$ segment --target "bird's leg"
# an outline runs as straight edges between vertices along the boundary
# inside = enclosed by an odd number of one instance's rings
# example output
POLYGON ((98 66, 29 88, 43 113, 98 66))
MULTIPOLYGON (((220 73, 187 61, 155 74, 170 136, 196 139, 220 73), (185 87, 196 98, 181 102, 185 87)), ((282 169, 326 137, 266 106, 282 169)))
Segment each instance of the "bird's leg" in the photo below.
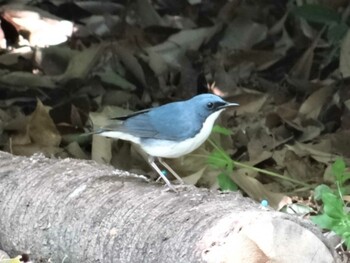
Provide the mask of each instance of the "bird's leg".
POLYGON ((163 160, 163 159, 159 157, 157 158, 160 163, 172 174, 173 174, 174 177, 182 184, 184 184, 184 182, 180 176, 164 161, 163 160))
POLYGON ((168 179, 162 172, 156 164, 154 160, 154 157, 150 156, 149 155, 148 160, 149 163, 152 167, 159 175, 165 182, 169 188, 175 192, 177 192, 177 191, 173 186, 168 179))

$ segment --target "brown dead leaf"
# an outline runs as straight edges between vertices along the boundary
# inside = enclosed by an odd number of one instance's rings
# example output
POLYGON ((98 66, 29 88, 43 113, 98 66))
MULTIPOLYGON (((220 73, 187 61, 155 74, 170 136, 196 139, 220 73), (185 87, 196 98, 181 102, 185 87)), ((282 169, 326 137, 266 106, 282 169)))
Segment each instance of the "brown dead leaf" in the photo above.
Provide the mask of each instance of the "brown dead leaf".
POLYGON ((235 101, 236 101, 240 104, 239 107, 235 108, 235 112, 231 111, 228 113, 233 113, 238 115, 242 115, 250 113, 258 113, 267 101, 268 97, 267 95, 262 94, 258 92, 245 92, 237 96, 235 96, 235 101))
POLYGON ((289 81, 298 83, 298 82, 302 83, 309 80, 310 78, 311 69, 314 59, 314 52, 317 45, 321 38, 321 36, 324 30, 321 30, 318 34, 318 36, 314 38, 313 37, 313 41, 311 45, 294 65, 292 69, 290 70, 289 75, 289 81))
POLYGON ((87 75, 96 64, 99 59, 101 59, 102 54, 106 48, 106 44, 102 44, 98 45, 94 45, 80 52, 77 51, 72 57, 68 65, 64 74, 57 76, 57 80, 61 82, 65 82, 74 79, 86 79, 87 75))
POLYGON ((144 86, 142 87, 147 87, 147 85, 144 72, 140 64, 134 55, 128 49, 118 45, 115 49, 117 55, 120 60, 127 70, 132 73, 135 78, 144 86))
POLYGON ((288 151, 285 153, 285 157, 284 162, 287 169, 288 173, 291 177, 299 180, 305 182, 310 182, 310 181, 314 182, 318 182, 322 179, 322 175, 324 172, 324 166, 322 165, 315 165, 317 164, 311 162, 310 159, 300 157, 292 151, 288 151))
POLYGON ((270 158, 272 155, 271 149, 275 148, 274 147, 274 141, 272 137, 268 135, 265 131, 261 129, 262 130, 257 130, 256 132, 253 136, 248 143, 247 148, 249 155, 249 163, 253 165, 257 164, 270 158))
POLYGON ((21 58, 30 59, 33 57, 33 50, 29 47, 21 47, 4 54, 0 55, 0 64, 8 66, 12 65, 17 64, 19 59, 21 58))
POLYGON ((329 152, 335 153, 335 154, 346 157, 346 158, 350 158, 350 150, 349 152, 350 146, 350 139, 349 141, 350 135, 350 130, 346 130, 344 131, 340 131, 329 136, 331 144, 331 149, 330 147, 329 152))
POLYGON ((36 64, 42 71, 46 75, 54 76, 55 75, 59 75, 64 73, 71 59, 77 52, 65 46, 52 46, 47 48, 39 48, 35 50, 34 55, 34 59, 36 64))
POLYGON ((242 168, 234 172, 231 177, 234 182, 246 193, 253 199, 258 201, 267 200, 270 206, 276 209, 281 208, 286 202, 286 198, 288 198, 290 204, 292 200, 281 193, 275 193, 268 190, 258 180, 252 177, 256 176, 256 172, 251 169, 242 168))
MULTIPOLYGON (((166 161, 180 176, 185 178, 188 177, 188 181, 195 181, 198 183, 201 179, 201 183, 208 187, 209 187, 214 183, 216 179, 214 174, 214 180, 211 173, 214 169, 208 166, 207 161, 208 156, 209 152, 206 148, 207 144, 204 144, 192 153, 176 159, 167 159, 166 161), (201 169, 206 168, 203 170, 201 169)), ((217 171, 215 171, 215 172, 217 176, 217 171)))
POLYGON ((349 28, 346 35, 343 39, 341 44, 340 57, 339 65, 339 69, 343 77, 346 78, 350 76, 350 30, 349 28))
POLYGON ((341 128, 344 130, 349 130, 350 128, 350 99, 349 99, 345 101, 344 102, 344 109, 341 118, 341 128))
POLYGON ((148 62, 149 66, 152 70, 156 76, 160 76, 168 72, 171 67, 170 66, 163 57, 163 56, 151 50, 148 51, 148 56, 143 58, 148 62))
POLYGON ((348 203, 350 202, 350 195, 344 195, 343 198, 344 201, 348 203))
POLYGON ((317 37, 317 31, 311 26, 310 25, 305 19, 300 19, 300 28, 305 36, 310 39, 313 40, 317 37))
POLYGON ((289 77, 297 82, 300 81, 305 81, 309 80, 310 76, 311 68, 313 62, 314 56, 314 52, 315 46, 313 45, 308 48, 297 62, 290 71, 289 73, 289 77))
POLYGON ((268 129, 271 130, 274 128, 278 127, 282 124, 282 120, 279 115, 275 112, 268 112, 265 119, 265 124, 268 129))
POLYGON ((122 76, 117 72, 108 66, 105 66, 103 72, 96 73, 95 75, 99 77, 103 85, 104 84, 112 87, 116 87, 129 91, 134 91, 136 90, 136 86, 130 82, 123 76, 122 76))
POLYGON ((272 159, 275 161, 277 169, 278 168, 280 168, 280 169, 285 167, 284 158, 285 160, 285 155, 288 150, 286 147, 282 147, 284 148, 276 150, 273 152, 272 159))
POLYGON ((136 1, 137 9, 137 13, 142 22, 142 26, 147 27, 147 26, 160 25, 164 25, 164 21, 163 21, 161 16, 155 10, 153 5, 149 1, 145 0, 138 0, 136 1))
POLYGON ((293 128, 298 131, 302 132, 302 134, 296 138, 300 142, 302 142, 309 141, 319 136, 324 129, 324 125, 320 122, 316 120, 312 119, 305 120, 299 117, 298 117, 292 121, 289 121, 285 120, 289 127, 293 128))
POLYGON ((63 20, 41 9, 22 4, 10 4, 8 5, 2 5, 1 10, 3 19, 10 23, 19 31, 25 31, 29 32, 29 42, 31 46, 36 46, 43 47, 51 45, 56 45, 65 42, 72 34, 74 30, 74 26, 72 22, 65 20, 63 20))
POLYGON ((105 1, 101 2, 97 1, 79 1, 73 3, 92 14, 98 14, 113 13, 117 13, 125 9, 124 5, 110 1, 105 1))
POLYGON ((224 35, 220 43, 221 47, 236 50, 248 50, 252 48, 256 44, 262 41, 266 38, 268 29, 266 25, 257 23, 249 19, 242 17, 238 17, 232 21, 225 30, 224 35))
POLYGON ((0 82, 2 86, 21 89, 30 87, 31 88, 56 88, 56 84, 51 77, 47 76, 36 75, 28 72, 16 71, 15 72, 11 72, 3 74, 0 74, 0 82), (23 85, 25 82, 25 86, 23 85))
MULTIPOLYGON (((119 15, 112 15, 108 13, 103 14, 99 15, 94 15, 81 20, 84 24, 86 30, 89 34, 93 34, 97 36, 102 38, 105 37, 109 37, 112 35, 120 33, 120 27, 121 23, 119 15)), ((79 33, 80 35, 82 31, 80 28, 79 33)))
POLYGON ((308 156, 319 162, 327 165, 333 163, 336 159, 341 157, 330 152, 331 147, 331 143, 329 140, 325 140, 323 141, 322 141, 318 144, 306 143, 308 144, 297 142, 293 145, 286 145, 286 147, 290 150, 294 151, 299 157, 308 156))
POLYGON ((99 163, 104 164, 109 164, 112 158, 112 153, 111 149, 113 141, 112 139, 101 136, 97 134, 94 134, 93 137, 92 142, 91 159, 99 163))
POLYGON ((243 50, 238 52, 237 51, 230 54, 222 54, 222 62, 225 67, 230 69, 235 68, 240 71, 241 76, 248 76, 255 70, 264 70, 268 68, 275 63, 283 57, 281 55, 273 51, 249 50, 243 50))
POLYGON ((12 116, 12 118, 6 120, 5 128, 6 130, 15 131, 26 131, 26 128, 28 124, 30 118, 27 116, 26 116, 21 112, 17 112, 15 116, 12 116))
POLYGON ((136 105, 140 105, 141 101, 140 100, 137 96, 136 94, 126 91, 122 90, 111 89, 107 91, 106 91, 101 101, 102 105, 106 105, 117 106, 127 105, 131 108, 135 108, 136 105))
POLYGON ((331 97, 333 94, 333 87, 329 86, 325 86, 316 91, 309 96, 304 102, 301 106, 299 110, 299 114, 303 115, 306 118, 317 119, 322 109, 326 103, 329 104, 331 99, 331 97))
POLYGON ((294 46, 294 42, 293 41, 287 32, 287 30, 285 29, 283 29, 283 33, 281 37, 275 44, 274 52, 283 56, 285 56, 290 49, 294 46))
POLYGON ((97 112, 90 112, 90 113, 89 117, 92 122, 94 125, 94 130, 98 130, 100 127, 105 126, 109 124, 111 118, 125 116, 132 113, 132 111, 116 106, 104 106, 101 111, 97 112))
MULTIPOLYGON (((200 46, 206 43, 222 28, 222 24, 217 24, 211 27, 206 27, 194 29, 183 30, 169 37, 167 41, 158 45, 151 47, 147 48, 146 51, 151 54, 155 52, 162 57, 162 58, 170 68, 175 68, 180 69, 181 65, 180 62, 180 58, 184 55, 186 51, 191 50, 195 51, 199 49, 200 46)), ((156 66, 154 64, 150 64, 151 68, 157 73, 158 66, 155 70, 152 66, 156 66)), ((146 61, 149 59, 144 57, 146 61)))
POLYGON ((218 19, 220 19, 220 21, 227 23, 231 21, 236 15, 239 10, 239 8, 240 0, 232 0, 234 1, 229 1, 224 4, 220 10, 218 14, 218 19))
POLYGON ((191 174, 184 177, 182 177, 183 181, 187 184, 193 185, 197 185, 197 184, 199 181, 204 175, 205 171, 207 167, 203 167, 203 168, 194 173, 191 174))
POLYGON ((61 137, 58 131, 47 110, 40 100, 38 100, 37 105, 35 111, 31 114, 27 129, 32 142, 38 145, 43 146, 51 146, 55 147, 59 145, 61 141, 61 137))
POLYGON ((294 120, 297 117, 298 113, 298 109, 299 105, 293 100, 291 100, 277 107, 276 112, 283 120, 290 121, 294 120))
POLYGON ((245 74, 250 75, 253 69, 253 63, 248 63, 251 65, 250 68, 244 68, 243 69, 244 65, 241 65, 238 67, 231 69, 228 72, 225 68, 221 63, 217 63, 212 67, 215 68, 215 85, 208 88, 209 91, 219 96, 224 97, 233 94, 238 81, 243 78, 245 74), (237 70, 236 72, 234 71, 237 70))
POLYGON ((11 135, 9 144, 12 145, 18 146, 21 145, 27 145, 31 143, 31 139, 29 135, 26 131, 27 130, 23 130, 21 131, 16 133, 12 135, 11 135))

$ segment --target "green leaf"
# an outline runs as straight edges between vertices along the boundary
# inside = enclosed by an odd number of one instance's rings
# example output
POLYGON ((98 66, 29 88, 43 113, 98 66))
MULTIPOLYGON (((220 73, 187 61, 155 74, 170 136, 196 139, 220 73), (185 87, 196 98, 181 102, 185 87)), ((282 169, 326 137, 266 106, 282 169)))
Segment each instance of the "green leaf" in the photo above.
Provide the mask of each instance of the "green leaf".
POLYGON ((321 5, 313 4, 306 4, 295 8, 293 11, 294 14, 309 21, 324 24, 329 24, 340 23, 341 19, 341 15, 337 12, 331 9, 321 5))
POLYGON ((341 159, 337 159, 332 165, 332 171, 334 175, 335 176, 337 181, 340 182, 342 178, 344 171, 345 173, 346 166, 345 162, 341 159))
POLYGON ((322 195, 322 200, 324 204, 324 209, 323 207, 324 213, 333 218, 338 219, 342 218, 344 216, 344 212, 343 205, 344 205, 342 201, 339 197, 332 193, 326 193, 322 195))
POLYGON ((333 218, 332 218, 325 214, 321 214, 323 215, 312 216, 311 218, 312 222, 316 224, 322 228, 331 230, 331 229, 337 225, 339 221, 333 218))
POLYGON ((321 184, 323 185, 320 185, 316 187, 314 192, 314 196, 316 200, 321 200, 323 195, 327 193, 333 193, 333 192, 327 185, 321 184))
POLYGON ((222 150, 213 150, 213 151, 208 157, 208 158, 207 162, 211 165, 216 168, 223 168, 227 170, 229 172, 233 170, 233 163, 230 157, 227 153, 222 150))
POLYGON ((228 164, 227 165, 227 160, 223 158, 221 151, 215 150, 208 156, 208 163, 216 168, 226 168, 228 164))
POLYGON ((213 129, 212 130, 213 132, 221 134, 228 136, 233 134, 234 133, 230 130, 226 128, 219 125, 214 125, 213 129))
POLYGON ((222 191, 236 191, 238 190, 238 186, 234 183, 230 176, 226 173, 220 173, 217 178, 219 186, 222 191))
POLYGON ((350 246, 350 214, 346 211, 346 207, 344 202, 342 198, 344 192, 348 190, 344 185, 345 181, 349 179, 350 173, 345 171, 347 170, 345 162, 341 159, 337 159, 332 165, 332 172, 336 179, 337 191, 332 191, 327 185, 322 185, 318 186, 315 190, 315 199, 319 200, 321 199, 323 203, 323 214, 316 216, 312 217, 312 221, 321 227, 334 231, 338 235, 342 237, 345 242, 347 246, 350 246))

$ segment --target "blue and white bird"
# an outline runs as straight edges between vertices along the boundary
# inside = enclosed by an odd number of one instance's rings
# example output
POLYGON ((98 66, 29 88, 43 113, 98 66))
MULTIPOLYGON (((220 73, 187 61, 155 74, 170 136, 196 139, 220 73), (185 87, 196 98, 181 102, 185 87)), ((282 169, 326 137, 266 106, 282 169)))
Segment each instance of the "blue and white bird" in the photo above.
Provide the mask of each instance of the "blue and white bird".
POLYGON ((177 158, 193 151, 203 144, 210 134, 215 121, 226 108, 239 105, 236 103, 230 103, 215 95, 211 94, 202 94, 185 101, 174 102, 157 107, 136 112, 128 116, 113 118, 113 124, 101 128, 97 133, 103 136, 118 139, 130 141, 140 146, 141 149, 149 155, 148 162, 172 190, 176 191, 168 179, 159 168, 155 162, 156 159, 183 184, 182 178, 175 173, 161 158, 177 158))

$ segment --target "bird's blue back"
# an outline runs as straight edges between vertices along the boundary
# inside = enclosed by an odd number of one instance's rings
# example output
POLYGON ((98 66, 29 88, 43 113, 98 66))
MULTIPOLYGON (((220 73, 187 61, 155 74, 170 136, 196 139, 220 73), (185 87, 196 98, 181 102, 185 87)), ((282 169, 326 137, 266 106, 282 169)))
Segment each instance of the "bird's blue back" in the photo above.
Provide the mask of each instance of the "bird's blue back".
POLYGON ((192 105, 187 101, 185 102, 181 102, 171 103, 158 108, 153 109, 143 114, 137 115, 126 120, 123 124, 125 131, 135 136, 143 138, 163 139, 166 140, 180 141, 189 138, 194 137, 200 130, 204 121, 202 116, 195 113, 197 112, 192 105))
POLYGON ((174 102, 162 106, 138 113, 126 118, 122 124, 114 127, 110 127, 111 129, 127 133, 131 135, 139 137, 142 139, 159 139, 177 141, 181 141, 193 137, 201 130, 203 123, 212 112, 205 107, 208 102, 226 103, 219 97, 211 94, 203 94, 186 101, 174 102))

